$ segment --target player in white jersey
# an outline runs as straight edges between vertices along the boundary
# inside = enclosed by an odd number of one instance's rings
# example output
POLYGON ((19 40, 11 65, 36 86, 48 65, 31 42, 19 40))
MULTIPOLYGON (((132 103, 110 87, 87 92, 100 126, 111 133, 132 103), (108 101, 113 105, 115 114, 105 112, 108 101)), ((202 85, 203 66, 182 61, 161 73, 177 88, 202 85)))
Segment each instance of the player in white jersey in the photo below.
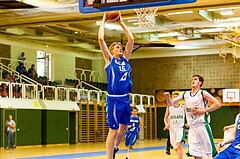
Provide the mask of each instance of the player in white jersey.
POLYGON ((184 99, 186 116, 187 122, 189 126, 188 140, 189 146, 189 154, 193 156, 194 156, 195 159, 202 159, 202 157, 214 157, 217 153, 214 143, 212 133, 207 117, 207 113, 211 112, 221 107, 221 105, 217 99, 215 98, 209 93, 207 91, 201 90, 201 86, 203 85, 204 80, 202 76, 198 75, 193 75, 191 84, 192 88, 192 90, 191 91, 187 91, 177 97, 173 99, 173 105, 177 104, 180 100, 184 99), (209 108, 207 104, 208 102, 213 104, 209 108))
MULTIPOLYGON (((175 105, 172 104, 172 100, 171 100, 169 92, 164 93, 164 94, 166 98, 168 106, 166 109, 165 115, 164 118, 165 128, 163 129, 168 129, 170 134, 170 140, 171 144, 176 152, 177 153, 178 159, 183 159, 183 154, 182 145, 184 142, 184 129, 185 117, 184 106, 179 104, 175 105)), ((175 98, 179 95, 178 93, 174 93, 172 97, 175 98)))

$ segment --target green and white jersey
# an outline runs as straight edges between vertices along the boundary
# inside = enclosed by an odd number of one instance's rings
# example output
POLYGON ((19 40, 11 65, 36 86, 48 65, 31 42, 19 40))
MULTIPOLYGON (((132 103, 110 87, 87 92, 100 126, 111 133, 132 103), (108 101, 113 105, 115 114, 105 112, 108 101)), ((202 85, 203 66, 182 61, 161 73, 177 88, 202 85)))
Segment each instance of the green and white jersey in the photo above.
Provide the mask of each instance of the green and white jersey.
POLYGON ((180 105, 178 107, 170 106, 168 107, 169 111, 169 119, 170 129, 172 128, 176 128, 176 127, 180 128, 184 128, 183 127, 185 123, 185 117, 184 106, 180 105))
POLYGON ((185 105, 185 109, 187 122, 189 126, 193 126, 206 124, 210 123, 208 121, 208 114, 205 113, 201 115, 195 115, 190 111, 195 108, 201 109, 205 109, 207 106, 207 102, 203 97, 203 90, 199 90, 196 94, 192 95, 191 92, 192 91, 186 91, 183 95, 185 105))

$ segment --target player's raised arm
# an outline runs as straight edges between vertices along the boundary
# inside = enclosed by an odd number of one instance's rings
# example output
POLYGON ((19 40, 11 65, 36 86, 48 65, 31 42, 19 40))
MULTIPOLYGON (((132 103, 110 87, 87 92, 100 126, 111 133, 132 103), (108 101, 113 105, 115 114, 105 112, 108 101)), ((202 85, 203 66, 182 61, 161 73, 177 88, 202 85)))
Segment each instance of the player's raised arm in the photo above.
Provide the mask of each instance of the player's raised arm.
POLYGON ((122 28, 125 33, 127 37, 128 41, 125 47, 125 48, 124 56, 128 61, 130 57, 133 49, 134 43, 134 38, 132 34, 129 29, 123 21, 122 18, 121 13, 120 15, 120 19, 117 21, 122 28))
POLYGON ((105 61, 105 66, 108 65, 112 58, 112 56, 108 49, 108 47, 104 39, 104 30, 105 24, 107 20, 106 17, 106 13, 104 13, 101 25, 100 26, 98 34, 98 41, 100 48, 102 52, 103 57, 105 61))
POLYGON ((178 105, 179 101, 183 99, 183 94, 181 94, 176 97, 177 98, 172 99, 172 103, 174 107, 175 106, 178 105))
POLYGON ((167 104, 168 106, 172 106, 173 105, 172 100, 170 96, 170 93, 169 92, 165 92, 164 95, 166 99, 167 104))

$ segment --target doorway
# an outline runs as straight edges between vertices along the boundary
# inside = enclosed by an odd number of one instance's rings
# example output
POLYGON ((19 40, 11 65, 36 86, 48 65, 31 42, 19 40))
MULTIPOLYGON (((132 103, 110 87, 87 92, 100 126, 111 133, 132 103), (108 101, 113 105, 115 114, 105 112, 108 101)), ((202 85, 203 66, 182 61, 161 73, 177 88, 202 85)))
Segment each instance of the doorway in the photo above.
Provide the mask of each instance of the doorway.
POLYGON ((51 53, 46 53, 42 51, 37 51, 37 72, 38 76, 47 77, 51 82, 51 53))
POLYGON ((69 112, 69 144, 74 144, 78 143, 78 134, 77 136, 78 132, 78 125, 77 123, 78 119, 77 121, 78 117, 78 112, 69 112))

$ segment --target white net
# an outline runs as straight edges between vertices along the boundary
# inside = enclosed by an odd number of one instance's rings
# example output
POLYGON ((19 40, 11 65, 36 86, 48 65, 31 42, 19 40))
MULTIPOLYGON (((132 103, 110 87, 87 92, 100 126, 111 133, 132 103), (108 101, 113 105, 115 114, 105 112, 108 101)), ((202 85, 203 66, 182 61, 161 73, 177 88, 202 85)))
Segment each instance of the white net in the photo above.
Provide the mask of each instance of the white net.
POLYGON ((145 8, 135 9, 136 14, 137 12, 138 22, 140 27, 145 27, 154 26, 155 24, 155 16, 158 9, 158 7, 153 7, 151 8, 145 8))

